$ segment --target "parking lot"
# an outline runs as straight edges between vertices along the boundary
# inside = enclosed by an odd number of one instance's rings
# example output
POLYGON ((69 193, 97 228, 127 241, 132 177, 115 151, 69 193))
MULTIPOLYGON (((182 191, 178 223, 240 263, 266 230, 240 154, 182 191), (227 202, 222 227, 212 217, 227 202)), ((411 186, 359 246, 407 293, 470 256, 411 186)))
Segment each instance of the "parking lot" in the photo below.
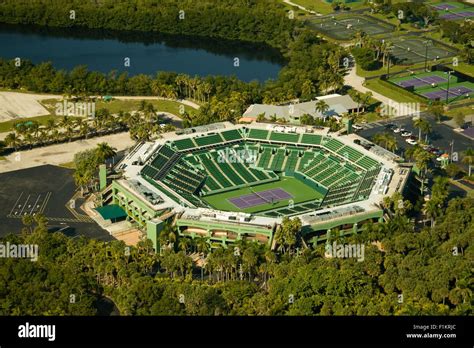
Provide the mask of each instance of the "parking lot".
POLYGON ((61 230, 64 234, 73 237, 82 235, 88 237, 104 240, 112 239, 110 235, 79 210, 80 200, 74 206, 70 203, 75 191, 75 186, 72 174, 72 170, 49 165, 37 167, 0 174, 0 236, 20 233, 23 226, 21 217, 28 215, 44 214, 47 218, 51 231, 61 230))
MULTIPOLYGON (((422 113, 422 117, 429 121, 432 127, 432 132, 428 137, 430 144, 446 153, 451 154, 451 150, 459 154, 459 165, 467 171, 467 166, 462 163, 462 152, 469 148, 474 148, 474 142, 469 138, 454 131, 453 129, 446 125, 437 123, 433 117, 429 117, 426 113, 422 113), (452 149, 451 148, 451 143, 453 140, 452 149)), ((387 129, 386 125, 390 123, 398 126, 402 126, 407 131, 411 132, 413 136, 418 137, 418 129, 414 127, 412 116, 408 116, 398 118, 395 120, 385 120, 362 125, 364 129, 358 132, 359 135, 370 140, 374 135, 385 132, 395 135, 398 147, 398 153, 402 153, 408 148, 414 146, 407 143, 405 138, 401 136, 401 133, 396 134, 391 130, 387 129)))

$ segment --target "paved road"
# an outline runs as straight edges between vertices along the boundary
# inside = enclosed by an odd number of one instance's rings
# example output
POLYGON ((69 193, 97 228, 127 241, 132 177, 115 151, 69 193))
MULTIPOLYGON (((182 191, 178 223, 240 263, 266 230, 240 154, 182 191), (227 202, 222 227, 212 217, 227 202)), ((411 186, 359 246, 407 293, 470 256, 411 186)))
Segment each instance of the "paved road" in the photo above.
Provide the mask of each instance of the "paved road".
MULTIPOLYGON (((433 117, 429 117, 426 113, 422 113, 422 117, 429 121, 433 130, 429 138, 430 143, 434 146, 442 150, 446 153, 451 153, 451 141, 454 141, 453 146, 453 151, 458 153, 461 162, 462 159, 462 152, 469 148, 474 148, 474 141, 458 133, 453 131, 453 129, 446 125, 437 123, 433 117)), ((392 123, 398 125, 403 125, 405 129, 411 132, 414 136, 418 136, 418 129, 413 126, 413 121, 411 116, 406 116, 391 120, 385 120, 363 125, 364 129, 357 133, 367 139, 371 139, 376 134, 387 131, 385 128, 385 124, 392 123)), ((399 151, 403 152, 407 148, 411 147, 400 134, 396 134, 390 131, 388 131, 396 136, 398 143, 399 151)), ((462 163, 457 163, 460 165, 467 170, 467 166, 462 165, 462 163)))

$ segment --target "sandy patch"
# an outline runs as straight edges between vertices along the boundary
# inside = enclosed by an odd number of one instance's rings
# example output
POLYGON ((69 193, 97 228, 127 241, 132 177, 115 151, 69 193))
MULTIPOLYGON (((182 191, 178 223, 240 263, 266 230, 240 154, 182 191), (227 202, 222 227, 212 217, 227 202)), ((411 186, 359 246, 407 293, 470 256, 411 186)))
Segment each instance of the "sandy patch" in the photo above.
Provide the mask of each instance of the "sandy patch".
POLYGON ((0 122, 4 122, 20 118, 25 118, 49 115, 49 111, 41 105, 38 101, 39 100, 51 98, 53 96, 29 94, 13 92, 0 92, 0 122))

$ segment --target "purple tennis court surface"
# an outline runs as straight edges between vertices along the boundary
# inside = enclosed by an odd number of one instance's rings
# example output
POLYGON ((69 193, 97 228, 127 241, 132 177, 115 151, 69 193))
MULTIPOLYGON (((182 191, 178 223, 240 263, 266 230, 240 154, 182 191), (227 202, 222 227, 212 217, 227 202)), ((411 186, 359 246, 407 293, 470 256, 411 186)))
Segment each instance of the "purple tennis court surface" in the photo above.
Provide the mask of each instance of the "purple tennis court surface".
POLYGON ((474 16, 474 12, 470 11, 462 11, 464 12, 449 13, 441 15, 440 18, 445 19, 451 19, 455 20, 457 19, 473 17, 474 16))
POLYGON ((279 200, 292 198, 293 196, 288 193, 280 188, 278 188, 240 196, 229 199, 228 200, 233 204, 240 209, 243 209, 263 204, 271 203, 279 200))
MULTIPOLYGON (((449 97, 455 97, 464 95, 464 94, 472 92, 472 89, 466 87, 460 86, 462 87, 456 87, 452 89, 449 90, 449 97)), ((440 90, 442 91, 438 91, 423 93, 424 96, 430 99, 445 98, 446 96, 446 91, 444 90, 440 90)))
POLYGON ((439 10, 452 9, 457 7, 451 4, 435 4, 437 5, 432 5, 432 7, 438 10, 439 10))
POLYGON ((408 80, 398 82, 397 84, 405 88, 410 87, 418 87, 431 84, 434 83, 447 82, 447 79, 444 78, 439 76, 425 76, 427 77, 420 78, 416 78, 408 80))

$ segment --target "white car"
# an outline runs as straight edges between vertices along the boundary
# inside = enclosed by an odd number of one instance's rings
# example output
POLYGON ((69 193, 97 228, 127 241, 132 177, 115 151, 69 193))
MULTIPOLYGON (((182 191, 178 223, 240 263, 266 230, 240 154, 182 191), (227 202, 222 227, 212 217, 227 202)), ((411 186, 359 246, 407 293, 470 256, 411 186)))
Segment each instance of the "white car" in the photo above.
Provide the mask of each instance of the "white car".
POLYGON ((400 133, 401 131, 401 129, 397 127, 398 128, 396 128, 392 131, 395 133, 400 133))
POLYGON ((417 144, 417 141, 413 139, 409 138, 405 140, 407 141, 406 142, 411 145, 413 145, 417 144))
POLYGON ((352 124, 352 128, 354 128, 356 130, 361 130, 364 128, 358 125, 354 124, 353 126, 352 124))
POLYGON ((401 136, 404 137, 409 137, 413 134, 410 132, 406 131, 402 133, 401 136))

